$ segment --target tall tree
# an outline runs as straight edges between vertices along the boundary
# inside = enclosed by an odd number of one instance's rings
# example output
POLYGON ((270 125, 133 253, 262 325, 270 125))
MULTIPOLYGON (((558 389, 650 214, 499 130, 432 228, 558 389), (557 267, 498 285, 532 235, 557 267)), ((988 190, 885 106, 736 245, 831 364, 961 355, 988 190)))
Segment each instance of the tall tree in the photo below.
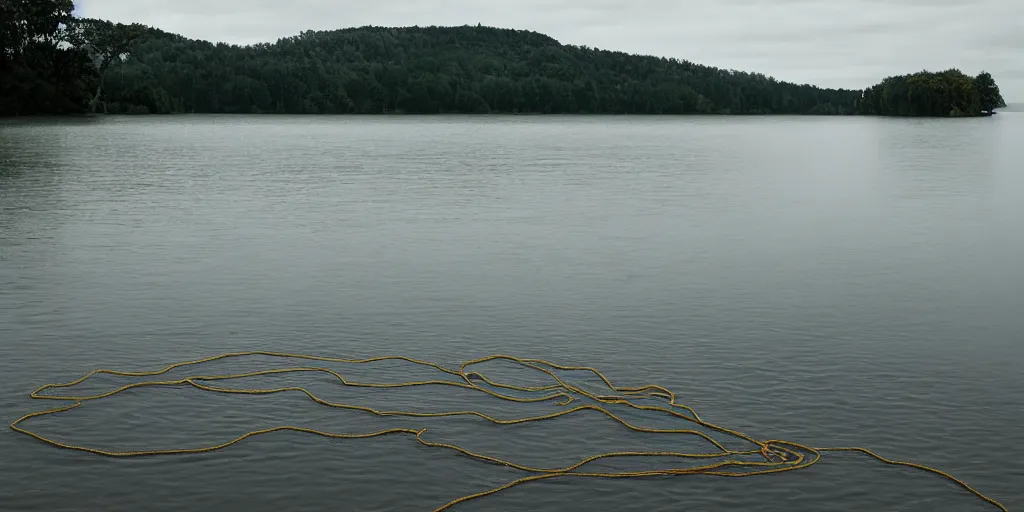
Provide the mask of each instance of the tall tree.
MULTIPOLYGON (((142 35, 144 27, 138 24, 126 25, 97 19, 85 18, 76 18, 69 31, 69 39, 71 43, 89 53, 100 79, 97 84, 96 89, 90 104, 90 110, 95 111, 101 96, 105 77, 110 66, 115 62, 121 62, 128 57, 132 44, 142 35)), ((104 103, 104 112, 106 108, 104 103)))
POLYGON ((980 96, 981 110, 988 112, 992 112, 997 108, 1005 107, 1006 105, 1000 93, 999 87, 989 73, 982 71, 974 80, 974 87, 978 92, 980 96))
POLYGON ((95 73, 88 69, 88 60, 80 50, 64 45, 72 18, 73 2, 69 0, 0 0, 0 115, 45 114, 75 113, 85 111, 88 99, 82 92, 95 84, 95 73))

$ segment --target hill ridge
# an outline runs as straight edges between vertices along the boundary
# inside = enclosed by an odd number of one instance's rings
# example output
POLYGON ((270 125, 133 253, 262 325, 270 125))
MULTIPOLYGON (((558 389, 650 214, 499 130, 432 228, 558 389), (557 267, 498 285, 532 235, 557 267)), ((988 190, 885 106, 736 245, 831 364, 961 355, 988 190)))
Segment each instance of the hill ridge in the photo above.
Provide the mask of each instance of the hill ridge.
POLYGON ((659 114, 853 114, 861 92, 785 82, 757 73, 722 69, 677 59, 564 44, 543 33, 516 29, 465 25, 461 26, 360 27, 304 32, 268 43, 237 45, 196 40, 150 28, 138 39, 126 64, 123 88, 120 72, 105 75, 105 97, 117 111, 177 112, 375 113, 380 112, 436 113, 449 112, 659 114))
POLYGON ((73 16, 71 0, 36 0, 30 10, 22 3, 5 6, 0 22, 0 115, 72 113, 288 113, 292 114, 407 113, 711 114, 854 114, 946 117, 988 115, 1004 103, 993 78, 984 72, 972 78, 955 69, 890 77, 864 90, 830 89, 778 80, 763 73, 724 69, 685 60, 566 44, 536 31, 478 25, 407 27, 368 26, 304 32, 265 43, 235 45, 192 39, 155 28, 73 16))

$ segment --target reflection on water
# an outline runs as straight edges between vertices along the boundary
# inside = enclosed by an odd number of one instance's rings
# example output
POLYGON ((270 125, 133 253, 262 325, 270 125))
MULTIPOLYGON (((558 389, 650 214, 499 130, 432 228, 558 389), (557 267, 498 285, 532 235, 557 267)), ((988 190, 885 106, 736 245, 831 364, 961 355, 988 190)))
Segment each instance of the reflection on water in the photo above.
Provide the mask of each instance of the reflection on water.
POLYGON ((877 135, 880 161, 895 179, 894 183, 902 192, 911 196, 922 194, 953 194, 977 197, 993 193, 993 176, 1008 171, 999 154, 1010 141, 1004 140, 1006 120, 1001 118, 971 118, 949 123, 934 119, 889 119, 879 120, 877 135))

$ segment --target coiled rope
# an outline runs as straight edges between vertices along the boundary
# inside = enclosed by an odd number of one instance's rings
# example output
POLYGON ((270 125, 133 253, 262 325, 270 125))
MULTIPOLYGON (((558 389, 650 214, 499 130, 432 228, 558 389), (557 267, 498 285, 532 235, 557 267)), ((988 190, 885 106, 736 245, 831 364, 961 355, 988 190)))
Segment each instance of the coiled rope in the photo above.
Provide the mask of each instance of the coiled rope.
POLYGON ((434 509, 439 512, 465 502, 493 494, 529 482, 559 477, 624 478, 695 474, 728 477, 743 477, 791 471, 811 466, 819 460, 823 452, 857 452, 891 465, 910 467, 939 475, 955 483, 1004 512, 1008 512, 1005 506, 948 473, 928 466, 885 458, 868 449, 857 447, 816 448, 785 440, 759 440, 737 431, 705 421, 690 407, 677 403, 675 393, 661 386, 617 387, 599 371, 590 367, 564 366, 543 360, 494 355, 465 362, 453 370, 434 363, 401 356, 387 356, 364 359, 351 359, 262 351, 248 351, 225 354, 172 364, 160 370, 135 372, 97 369, 72 382, 44 385, 32 392, 31 398, 74 402, 68 405, 25 415, 9 425, 13 430, 57 447, 113 457, 206 453, 222 449, 252 437, 279 431, 294 431, 341 439, 359 439, 395 434, 412 435, 423 446, 452 450, 470 458, 513 468, 530 474, 495 488, 455 499, 434 509), (550 420, 585 410, 600 412, 631 430, 639 432, 696 436, 709 442, 716 450, 707 452, 610 452, 592 456, 562 468, 537 468, 474 452, 452 444, 431 441, 424 438, 425 429, 395 428, 360 434, 337 433, 296 426, 281 426, 251 431, 222 443, 205 447, 130 451, 112 451, 60 442, 23 428, 21 424, 33 418, 65 412, 81 406, 86 402, 110 397, 131 389, 146 387, 185 385, 215 393, 262 395, 292 391, 303 393, 316 403, 330 407, 368 412, 380 416, 428 417, 473 416, 495 424, 507 425, 550 420), (554 401, 564 409, 549 414, 511 419, 501 419, 473 410, 437 412, 390 411, 324 400, 304 387, 292 386, 267 389, 240 389, 218 386, 215 382, 252 377, 299 372, 316 372, 331 375, 344 386, 368 388, 392 388, 439 385, 469 389, 505 401, 532 403, 554 401), (347 364, 363 364, 381 361, 398 360, 435 369, 457 380, 430 380, 393 383, 367 383, 348 380, 335 370, 314 366, 289 367, 221 375, 194 375, 172 380, 151 380, 136 382, 99 394, 81 396, 45 393, 50 390, 74 387, 99 374, 127 377, 155 377, 178 368, 245 356, 259 356, 347 364), (634 425, 608 409, 608 405, 626 406, 633 409, 658 412, 687 421, 695 426, 752 444, 757 449, 731 450, 705 432, 697 429, 657 429, 634 425), (592 472, 579 469, 597 460, 619 457, 670 457, 701 460, 725 459, 691 467, 617 472, 592 472), (507 361, 544 374, 555 382, 549 385, 530 387, 497 382, 469 368, 490 361, 507 361), (560 377, 557 372, 581 372, 594 374, 613 394, 594 394, 560 377), (640 400, 655 400, 666 405, 644 405, 640 400), (740 460, 754 456, 764 460, 740 460), (524 398, 511 392, 530 395, 524 398), (568 408, 574 401, 582 404, 568 408))

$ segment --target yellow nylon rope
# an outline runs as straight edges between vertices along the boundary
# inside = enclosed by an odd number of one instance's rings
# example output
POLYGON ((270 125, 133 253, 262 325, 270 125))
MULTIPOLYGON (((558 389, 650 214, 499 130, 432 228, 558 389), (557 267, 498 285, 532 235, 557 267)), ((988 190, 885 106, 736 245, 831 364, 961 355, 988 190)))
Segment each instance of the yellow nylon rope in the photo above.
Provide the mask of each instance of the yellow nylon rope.
POLYGON ((477 460, 510 467, 531 474, 492 489, 458 498, 434 509, 439 512, 464 502, 493 494, 524 483, 557 477, 624 478, 696 474, 729 477, 742 477, 790 471, 816 464, 823 452, 858 452, 888 464, 910 467, 943 476, 1004 512, 1008 512, 1005 506, 948 473, 924 465, 887 459, 865 448, 853 447, 815 448, 785 440, 758 440, 745 434, 703 420, 694 409, 676 402, 676 394, 662 386, 617 387, 595 368, 558 365, 544 360, 495 355, 464 362, 456 371, 430 362, 399 356, 387 356, 364 359, 349 359, 264 351, 230 353, 172 364, 160 370, 136 372, 97 369, 72 382, 44 385, 30 393, 32 398, 75 402, 68 405, 25 415, 9 425, 13 430, 57 447, 116 457, 203 453, 221 449, 258 435, 281 431, 294 431, 341 439, 358 439, 394 434, 409 434, 424 446, 451 450, 477 460), (32 418, 69 411, 89 401, 103 399, 133 388, 188 385, 208 392, 260 395, 291 391, 303 393, 316 403, 330 407, 368 412, 380 416, 431 417, 473 416, 501 426, 548 420, 585 410, 600 412, 629 429, 637 432, 688 435, 702 438, 715 447, 717 452, 610 452, 592 456, 562 468, 537 468, 474 452, 455 445, 426 440, 423 436, 426 429, 395 428, 360 434, 335 433, 295 426, 283 426, 251 431, 220 444, 205 447, 131 451, 112 451, 60 442, 23 428, 21 424, 32 418), (324 400, 303 387, 294 386, 266 389, 241 389, 221 387, 210 383, 242 378, 300 372, 317 372, 330 375, 346 386, 373 388, 393 388, 435 385, 453 386, 480 392, 502 400, 524 403, 544 402, 558 400, 557 405, 567 407, 549 414, 511 419, 500 419, 474 410, 435 412, 390 411, 324 400), (74 387, 99 374, 129 377, 154 377, 181 367, 246 356, 260 356, 336 363, 359 364, 391 360, 399 360, 435 369, 460 380, 430 380, 394 383, 366 383, 350 381, 334 370, 313 366, 291 367, 221 375, 195 375, 178 379, 135 382, 104 393, 83 396, 43 394, 48 390, 74 387), (730 450, 706 433, 693 429, 656 429, 634 425, 607 409, 602 404, 625 406, 640 410, 660 412, 755 445, 757 450, 730 450), (582 467, 597 460, 618 457, 670 457, 692 459, 726 459, 693 467, 656 469, 643 471, 604 472, 577 471, 582 467), (467 370, 472 366, 496 360, 511 362, 545 374, 556 384, 534 387, 498 383, 478 372, 467 370), (566 382, 555 371, 581 371, 593 374, 618 395, 598 395, 566 382), (637 398, 667 400, 667 407, 641 404, 630 401, 637 398), (539 397, 527 398, 505 394, 493 389, 543 394, 539 397), (763 461, 738 460, 738 456, 763 456, 763 461), (583 396, 594 402, 568 407, 583 396))

